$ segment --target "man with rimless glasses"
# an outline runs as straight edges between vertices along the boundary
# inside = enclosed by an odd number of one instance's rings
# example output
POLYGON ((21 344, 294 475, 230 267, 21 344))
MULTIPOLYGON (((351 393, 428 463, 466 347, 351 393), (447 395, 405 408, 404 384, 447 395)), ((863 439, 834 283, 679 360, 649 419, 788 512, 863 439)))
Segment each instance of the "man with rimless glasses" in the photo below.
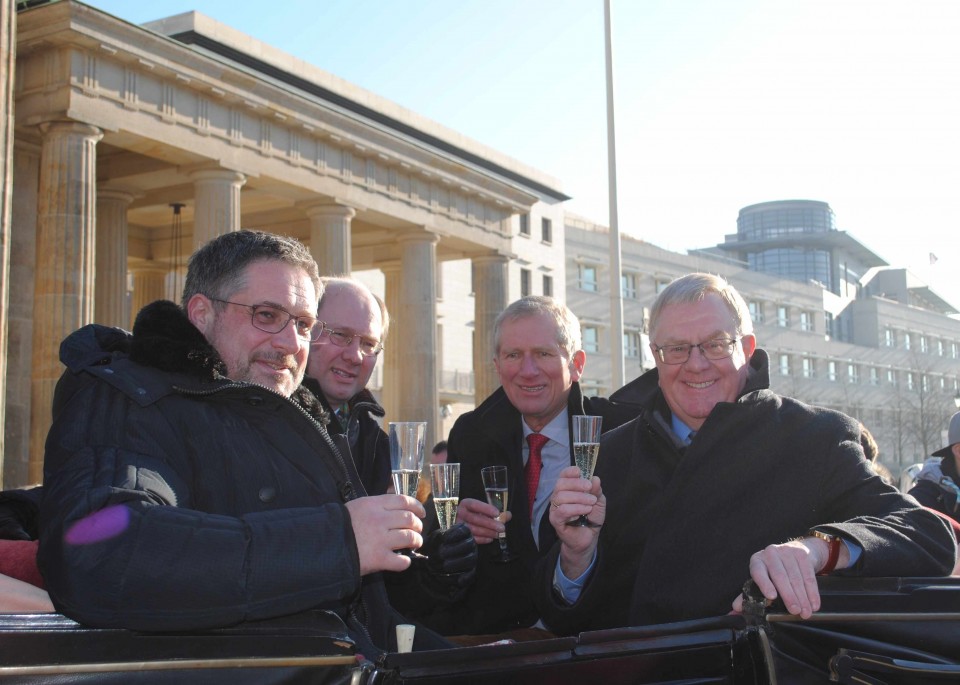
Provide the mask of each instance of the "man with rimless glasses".
MULTIPOLYGON (((326 414, 315 396, 301 385, 312 341, 321 340, 325 327, 316 314, 322 290, 315 261, 299 241, 257 231, 238 231, 218 236, 190 258, 181 306, 164 300, 152 303, 139 312, 132 333, 90 324, 69 336, 61 345, 61 360, 67 368, 57 386, 45 455, 38 561, 55 608, 83 624, 149 631, 196 630, 285 617, 319 608, 337 613, 365 657, 396 650, 395 625, 408 622, 388 602, 382 572, 407 570, 411 559, 395 551, 421 547, 423 506, 411 497, 383 493, 366 496, 345 440, 325 430, 326 414)), ((415 649, 444 647, 450 644, 424 628, 416 631, 415 649)))
MULTIPOLYGON (((348 277, 326 277, 321 279, 323 290, 317 316, 323 321, 322 331, 313 337, 304 384, 319 398, 331 417, 328 428, 331 433, 343 436, 350 446, 350 452, 366 494, 386 493, 391 484, 388 437, 375 418, 384 416, 384 410, 367 388, 389 327, 389 315, 384 302, 361 281, 348 277)), ((426 511, 423 534, 425 541, 408 572, 388 575, 385 579, 392 604, 412 619, 458 598, 475 576, 477 548, 467 525, 455 526, 444 532, 439 530, 431 498, 424 503, 426 511)))
POLYGON ((936 576, 950 574, 957 550, 951 532, 940 518, 876 476, 862 453, 858 421, 838 412, 810 406, 770 390, 768 356, 757 345, 747 306, 737 291, 722 278, 702 273, 679 277, 660 293, 652 308, 648 328, 657 367, 637 379, 641 405, 637 419, 603 435, 595 478, 583 481, 575 467, 562 472, 551 497, 550 519, 560 539, 538 568, 537 603, 546 625, 557 633, 671 622, 715 616, 742 609, 742 583, 751 577, 769 600, 781 597, 789 613, 808 618, 821 607, 816 575, 831 573, 868 576, 936 576), (603 524, 600 529, 562 525, 582 513, 603 524))

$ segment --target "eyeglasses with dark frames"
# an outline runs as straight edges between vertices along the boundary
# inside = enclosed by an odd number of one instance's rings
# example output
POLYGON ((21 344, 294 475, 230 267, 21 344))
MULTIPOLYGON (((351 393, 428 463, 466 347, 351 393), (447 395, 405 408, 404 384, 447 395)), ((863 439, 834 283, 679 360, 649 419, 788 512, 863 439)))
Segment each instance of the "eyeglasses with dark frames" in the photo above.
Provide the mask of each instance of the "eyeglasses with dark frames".
POLYGON ((663 363, 671 365, 683 364, 689 360, 693 348, 698 348, 703 356, 708 360, 715 361, 730 357, 733 353, 737 343, 741 338, 719 338, 710 340, 697 344, 684 343, 680 344, 671 344, 654 347, 657 353, 663 363))
POLYGON ((326 344, 325 341, 328 340, 338 347, 345 348, 351 345, 354 339, 359 339, 359 350, 362 356, 370 357, 378 355, 383 349, 383 345, 381 341, 377 341, 348 331, 337 330, 324 326, 323 334, 313 341, 313 344, 326 344))
POLYGON ((209 300, 242 307, 249 309, 251 314, 251 324, 257 329, 267 333, 276 334, 284 330, 289 323, 293 321, 296 334, 301 339, 313 342, 319 339, 324 330, 324 322, 309 316, 297 316, 278 306, 264 304, 250 305, 207 296, 209 300))

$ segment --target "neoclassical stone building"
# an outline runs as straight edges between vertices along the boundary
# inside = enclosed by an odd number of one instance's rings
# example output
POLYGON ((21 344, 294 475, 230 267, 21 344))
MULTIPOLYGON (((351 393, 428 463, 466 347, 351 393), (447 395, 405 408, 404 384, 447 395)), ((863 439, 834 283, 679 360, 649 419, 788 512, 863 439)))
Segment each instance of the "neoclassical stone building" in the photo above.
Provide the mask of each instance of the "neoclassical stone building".
MULTIPOLYGON (((471 312, 460 312, 472 332, 473 396, 483 398, 496 388, 489 331, 496 314, 530 284, 531 274, 564 290, 562 194, 556 180, 202 15, 189 13, 139 27, 72 0, 65 0, 13 12, 6 2, 2 16, 8 72, 0 74, 9 91, 15 56, 13 135, 5 131, 10 154, 4 179, 14 198, 3 232, 0 331, 5 371, 0 377, 0 411, 4 411, 3 484, 7 487, 39 481, 53 390, 62 370, 57 357, 61 339, 90 321, 129 328, 132 313, 155 298, 177 298, 186 258, 197 246, 226 231, 254 228, 295 236, 308 244, 324 273, 378 272, 393 320, 383 359, 383 400, 390 419, 427 419, 435 436, 445 435, 438 330, 438 276, 446 262, 469 264, 471 312)), ((462 310, 466 304, 445 300, 443 306, 462 310)))

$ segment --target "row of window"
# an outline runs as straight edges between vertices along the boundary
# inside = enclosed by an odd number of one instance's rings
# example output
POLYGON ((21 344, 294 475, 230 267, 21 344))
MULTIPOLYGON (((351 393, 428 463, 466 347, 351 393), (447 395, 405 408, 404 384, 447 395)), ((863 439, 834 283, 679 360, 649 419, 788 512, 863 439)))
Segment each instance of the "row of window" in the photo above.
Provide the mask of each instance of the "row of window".
MULTIPOLYGON (((578 276, 577 285, 578 289, 588 292, 600 292, 598 266, 580 263, 578 267, 578 276)), ((635 273, 622 273, 621 278, 621 288, 622 298, 638 300, 640 276, 635 273)), ((659 293, 669 283, 669 279, 656 279, 655 284, 655 292, 659 293)))
MULTIPOLYGON (((800 331, 814 331, 814 322, 815 316, 814 312, 806 310, 801 310, 791 318, 791 308, 785 305, 776 305, 775 320, 777 326, 786 328, 794 326, 794 318, 800 331)), ((748 302, 748 306, 751 318, 755 324, 761 324, 766 321, 764 304, 759 301, 752 300, 748 302)))
POLYGON ((912 333, 905 331, 897 331, 894 327, 884 327, 882 343, 883 347, 895 348, 899 346, 906 350, 915 350, 925 354, 934 354, 941 357, 948 356, 953 359, 960 359, 960 344, 954 341, 950 341, 921 334, 912 333))
MULTIPOLYGON (((944 391, 956 391, 960 386, 957 378, 951 379, 945 376, 936 376, 910 371, 900 371, 896 369, 849 363, 845 364, 845 372, 841 371, 841 363, 834 360, 826 360, 825 365, 821 362, 820 369, 827 381, 838 382, 843 378, 847 383, 856 384, 863 382, 875 386, 883 384, 896 386, 902 380, 907 390, 922 390, 927 392, 936 387, 944 391), (864 370, 866 375, 862 377, 864 370)), ((801 377, 813 379, 818 377, 818 361, 810 357, 801 357, 799 361, 799 372, 801 377)), ((785 353, 778 356, 778 368, 781 376, 794 376, 794 356, 785 353)))
MULTIPOLYGON (((552 220, 548 218, 541 218, 541 238, 542 242, 549 243, 553 243, 552 232, 552 220)), ((519 235, 530 237, 531 233, 530 222, 530 214, 522 214, 518 216, 520 220, 519 229, 519 235)))

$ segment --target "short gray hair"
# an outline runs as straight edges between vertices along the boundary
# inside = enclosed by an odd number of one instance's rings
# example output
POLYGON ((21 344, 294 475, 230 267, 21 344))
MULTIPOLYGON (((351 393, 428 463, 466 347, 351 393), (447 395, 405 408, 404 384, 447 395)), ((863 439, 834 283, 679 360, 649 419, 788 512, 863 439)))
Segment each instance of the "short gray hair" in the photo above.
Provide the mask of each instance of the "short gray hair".
POLYGON ((648 333, 652 341, 655 335, 656 328, 663 310, 667 305, 700 302, 710 293, 717 293, 735 319, 737 336, 749 335, 753 334, 753 325, 748 306, 737 290, 721 276, 705 273, 691 273, 675 279, 669 283, 656 299, 650 313, 648 333))
POLYGON ((501 329, 504 321, 512 321, 533 316, 542 315, 549 317, 555 322, 557 330, 557 343, 565 351, 568 358, 572 358, 575 353, 581 350, 582 344, 581 325, 575 314, 564 304, 549 296, 527 296, 513 302, 499 314, 494 324, 494 335, 495 353, 499 354, 500 349, 501 329))

